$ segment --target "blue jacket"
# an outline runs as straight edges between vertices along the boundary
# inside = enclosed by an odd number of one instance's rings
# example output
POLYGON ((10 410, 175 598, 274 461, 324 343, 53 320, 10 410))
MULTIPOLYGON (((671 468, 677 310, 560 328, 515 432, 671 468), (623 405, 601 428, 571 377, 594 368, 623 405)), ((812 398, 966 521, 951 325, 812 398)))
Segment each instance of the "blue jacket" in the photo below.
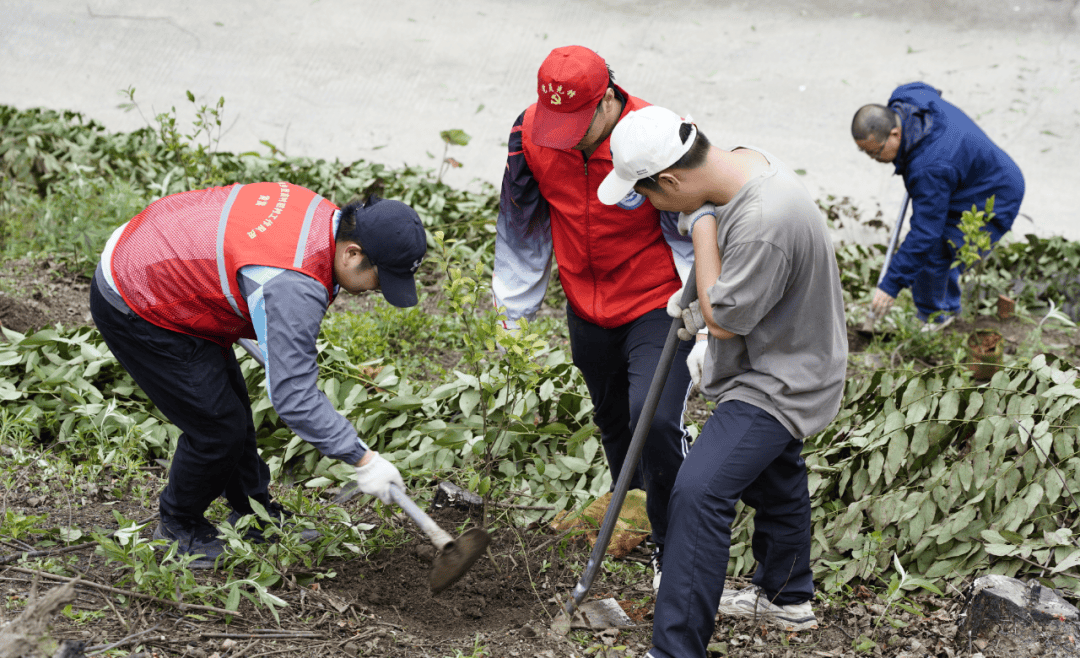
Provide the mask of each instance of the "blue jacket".
POLYGON ((921 81, 897 87, 889 101, 889 106, 901 119, 901 144, 894 163, 896 173, 902 175, 913 206, 908 234, 890 262, 888 272, 879 287, 893 298, 903 289, 910 286, 916 274, 933 250, 939 249, 947 226, 959 224, 961 214, 974 205, 983 210, 988 197, 995 196, 993 222, 1002 234, 1010 229, 1020 207, 1025 187, 1020 169, 1010 157, 1000 148, 961 110, 942 99, 939 91, 921 81))

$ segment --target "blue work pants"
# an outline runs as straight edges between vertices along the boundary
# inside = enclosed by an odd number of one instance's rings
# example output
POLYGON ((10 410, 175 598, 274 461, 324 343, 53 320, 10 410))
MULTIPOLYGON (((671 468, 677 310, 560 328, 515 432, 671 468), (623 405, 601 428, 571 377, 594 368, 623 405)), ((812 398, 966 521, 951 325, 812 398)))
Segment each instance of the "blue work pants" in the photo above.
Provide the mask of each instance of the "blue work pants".
POLYGON ((715 615, 724 587, 731 543, 731 526, 739 499, 755 509, 752 549, 757 565, 753 581, 775 605, 802 604, 813 596, 813 576, 810 565, 811 534, 810 507, 806 466, 800 454, 804 443, 794 437, 771 414, 743 401, 720 402, 697 438, 680 471, 670 500, 668 533, 662 580, 655 605, 652 656, 656 658, 703 658, 715 625, 715 615))
POLYGON ((208 340, 158 327, 127 309, 117 309, 101 295, 97 276, 91 281, 90 302, 92 317, 112 353, 154 404, 182 432, 171 461, 168 485, 159 497, 159 511, 187 523, 198 521, 215 498, 223 493, 232 508, 244 514, 252 512, 248 497, 252 497, 265 506, 269 504, 270 470, 258 453, 248 391, 233 350, 208 340))

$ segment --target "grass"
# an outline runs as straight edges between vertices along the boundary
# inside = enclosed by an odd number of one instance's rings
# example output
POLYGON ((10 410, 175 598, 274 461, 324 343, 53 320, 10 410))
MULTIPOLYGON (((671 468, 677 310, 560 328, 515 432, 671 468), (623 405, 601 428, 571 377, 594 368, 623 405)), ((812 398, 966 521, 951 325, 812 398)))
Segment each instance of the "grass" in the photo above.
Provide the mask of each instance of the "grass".
POLYGON ((151 201, 125 181, 77 178, 63 184, 59 191, 44 198, 32 197, 30 202, 0 215, 0 253, 5 259, 42 255, 54 259, 87 276, 91 275, 106 241, 115 228, 138 214, 151 201))

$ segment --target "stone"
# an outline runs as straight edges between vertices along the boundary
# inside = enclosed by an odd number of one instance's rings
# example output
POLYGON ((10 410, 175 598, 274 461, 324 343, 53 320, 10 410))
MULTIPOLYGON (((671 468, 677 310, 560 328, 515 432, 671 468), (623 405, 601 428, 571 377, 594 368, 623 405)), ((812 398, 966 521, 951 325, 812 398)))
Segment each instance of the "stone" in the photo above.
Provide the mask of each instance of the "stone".
POLYGON ((1080 646, 1076 643, 1080 635, 1080 610, 1070 604, 1055 591, 1034 580, 1028 583, 1013 578, 997 575, 988 575, 976 579, 966 593, 967 601, 958 624, 955 640, 958 649, 970 652, 980 651, 986 658, 1024 658, 1047 655, 1080 657, 1080 646))
POLYGON ((461 488, 451 482, 443 481, 438 484, 432 503, 434 508, 448 507, 465 510, 472 515, 482 514, 483 508, 483 501, 482 497, 470 491, 461 488))

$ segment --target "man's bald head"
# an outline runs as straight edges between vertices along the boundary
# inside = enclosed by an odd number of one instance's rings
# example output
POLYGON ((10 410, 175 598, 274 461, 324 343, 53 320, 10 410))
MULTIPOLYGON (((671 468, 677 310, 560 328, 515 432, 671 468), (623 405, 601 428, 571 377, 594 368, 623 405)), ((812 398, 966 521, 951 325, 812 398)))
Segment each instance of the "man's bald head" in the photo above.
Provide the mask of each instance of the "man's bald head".
POLYGON ((870 139, 877 143, 883 142, 888 136, 891 130, 898 125, 897 116, 890 108, 876 104, 868 104, 860 108, 855 114, 852 122, 851 131, 853 137, 856 142, 870 139))

